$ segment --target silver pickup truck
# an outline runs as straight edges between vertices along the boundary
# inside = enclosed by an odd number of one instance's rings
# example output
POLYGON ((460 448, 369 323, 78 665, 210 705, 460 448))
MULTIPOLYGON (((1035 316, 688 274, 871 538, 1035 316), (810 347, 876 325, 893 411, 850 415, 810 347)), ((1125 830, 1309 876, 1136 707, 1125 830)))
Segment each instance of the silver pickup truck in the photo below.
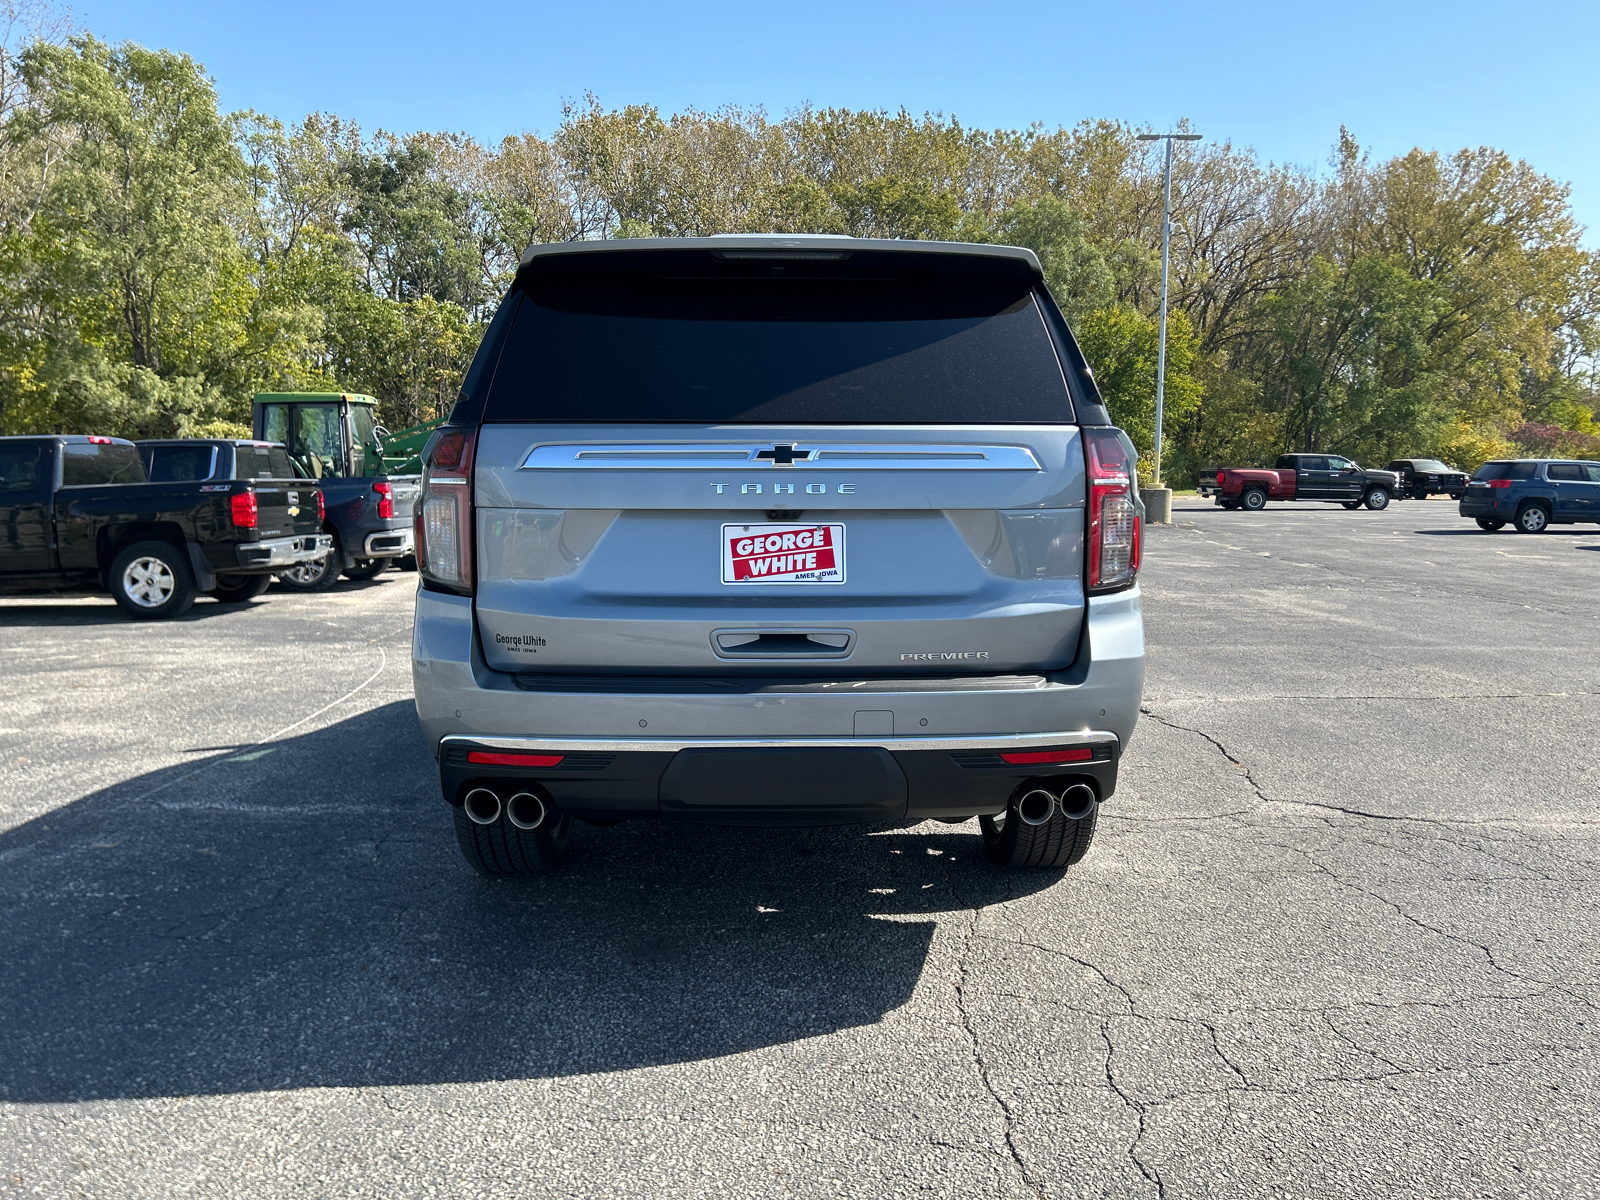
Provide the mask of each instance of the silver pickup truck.
POLYGON ((743 236, 537 245, 529 250, 483 342, 450 420, 427 444, 417 534, 419 573, 413 653, 416 705, 467 862, 484 873, 537 873, 557 863, 574 817, 604 824, 631 817, 764 826, 978 819, 989 854, 1002 865, 1068 867, 1086 852, 1138 715, 1145 662, 1138 570, 1142 525, 1132 444, 1111 422, 1031 251, 991 246, 806 237, 743 236))

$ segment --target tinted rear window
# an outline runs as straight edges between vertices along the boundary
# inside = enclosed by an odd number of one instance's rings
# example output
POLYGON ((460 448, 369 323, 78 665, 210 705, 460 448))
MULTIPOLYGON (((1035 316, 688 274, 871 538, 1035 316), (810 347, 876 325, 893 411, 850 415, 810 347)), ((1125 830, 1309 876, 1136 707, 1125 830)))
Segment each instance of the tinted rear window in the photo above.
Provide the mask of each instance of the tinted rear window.
POLYGON ((1531 461, 1498 461, 1483 463, 1473 475, 1473 479, 1484 481, 1509 479, 1516 480, 1530 479, 1534 477, 1537 464, 1531 461))
POLYGON ((501 355, 484 413, 488 421, 762 423, 1049 424, 1074 420, 1069 394, 1042 314, 1027 284, 1007 281, 882 278, 695 278, 607 272, 530 279, 501 355))
POLYGON ((290 479, 295 477, 286 450, 280 447, 237 446, 235 450, 235 477, 241 479, 290 479))
POLYGON ((46 460, 44 456, 44 447, 41 443, 25 444, 0 444, 0 493, 33 491, 39 484, 42 467, 46 460))
POLYGON ((209 445, 189 446, 157 446, 145 448, 147 471, 151 482, 195 481, 211 478, 216 451, 209 445))
POLYGON ((118 444, 71 443, 64 446, 63 467, 63 486, 147 482, 147 476, 135 446, 118 444))
POLYGON ((1453 470, 1438 460, 1414 460, 1412 467, 1415 471, 1425 473, 1444 473, 1453 470))

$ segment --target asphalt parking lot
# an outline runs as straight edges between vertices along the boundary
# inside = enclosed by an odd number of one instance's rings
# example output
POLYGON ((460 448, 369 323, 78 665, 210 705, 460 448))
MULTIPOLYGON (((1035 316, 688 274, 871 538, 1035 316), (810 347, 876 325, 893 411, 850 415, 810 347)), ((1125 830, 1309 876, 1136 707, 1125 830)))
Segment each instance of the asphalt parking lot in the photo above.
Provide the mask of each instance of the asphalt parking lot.
POLYGON ((1144 579, 1150 658, 1146 711, 1089 859, 1066 876, 998 873, 982 860, 977 825, 758 833, 640 824, 577 829, 565 870, 537 882, 479 880, 464 868, 414 724, 408 659, 412 574, 226 610, 207 601, 173 624, 130 623, 107 599, 0 602, 0 1194, 59 1196, 1581 1197, 1600 1191, 1597 910, 1600 527, 1563 527, 1541 537, 1481 533, 1445 503, 1402 502, 1382 514, 1279 504, 1253 515, 1179 501, 1172 526, 1150 530, 1144 579))

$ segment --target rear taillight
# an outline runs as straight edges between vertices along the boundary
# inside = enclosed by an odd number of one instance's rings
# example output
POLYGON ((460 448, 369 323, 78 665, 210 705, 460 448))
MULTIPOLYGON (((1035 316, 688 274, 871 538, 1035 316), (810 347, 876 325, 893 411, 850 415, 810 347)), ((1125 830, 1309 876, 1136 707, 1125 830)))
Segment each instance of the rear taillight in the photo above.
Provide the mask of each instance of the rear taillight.
POLYGON ((1119 431, 1112 429, 1084 429, 1084 437, 1089 479, 1088 589, 1105 592, 1130 586, 1135 580, 1140 563, 1141 519, 1133 489, 1133 461, 1119 431))
POLYGON ((317 515, 319 523, 325 521, 326 517, 326 508, 324 495, 320 489, 316 489, 314 493, 316 501, 317 515))
POLYGON ((1491 488, 1504 489, 1509 489, 1512 485, 1513 480, 1507 479, 1496 479, 1487 481, 1487 485, 1491 488))
POLYGON ((377 482, 372 485, 372 491, 378 495, 377 516, 381 519, 393 519, 392 486, 387 482, 377 482))
POLYGON ((259 512, 257 497, 252 491, 241 492, 231 495, 231 514, 232 524, 238 528, 256 528, 258 524, 259 512))
POLYGON ((418 568, 424 579, 454 590, 467 591, 472 587, 473 571, 471 471, 476 432, 447 428, 436 432, 425 450, 422 490, 416 513, 415 538, 418 568))

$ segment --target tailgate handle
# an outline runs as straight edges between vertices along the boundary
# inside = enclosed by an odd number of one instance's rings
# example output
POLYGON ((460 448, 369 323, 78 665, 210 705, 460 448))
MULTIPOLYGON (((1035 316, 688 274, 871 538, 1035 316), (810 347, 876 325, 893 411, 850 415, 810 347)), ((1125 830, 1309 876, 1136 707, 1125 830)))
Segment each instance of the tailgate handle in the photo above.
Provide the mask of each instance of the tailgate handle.
POLYGON ((845 658, 852 651, 855 638, 853 630, 834 629, 722 629, 713 631, 711 637, 713 649, 720 658, 797 658, 845 658))

